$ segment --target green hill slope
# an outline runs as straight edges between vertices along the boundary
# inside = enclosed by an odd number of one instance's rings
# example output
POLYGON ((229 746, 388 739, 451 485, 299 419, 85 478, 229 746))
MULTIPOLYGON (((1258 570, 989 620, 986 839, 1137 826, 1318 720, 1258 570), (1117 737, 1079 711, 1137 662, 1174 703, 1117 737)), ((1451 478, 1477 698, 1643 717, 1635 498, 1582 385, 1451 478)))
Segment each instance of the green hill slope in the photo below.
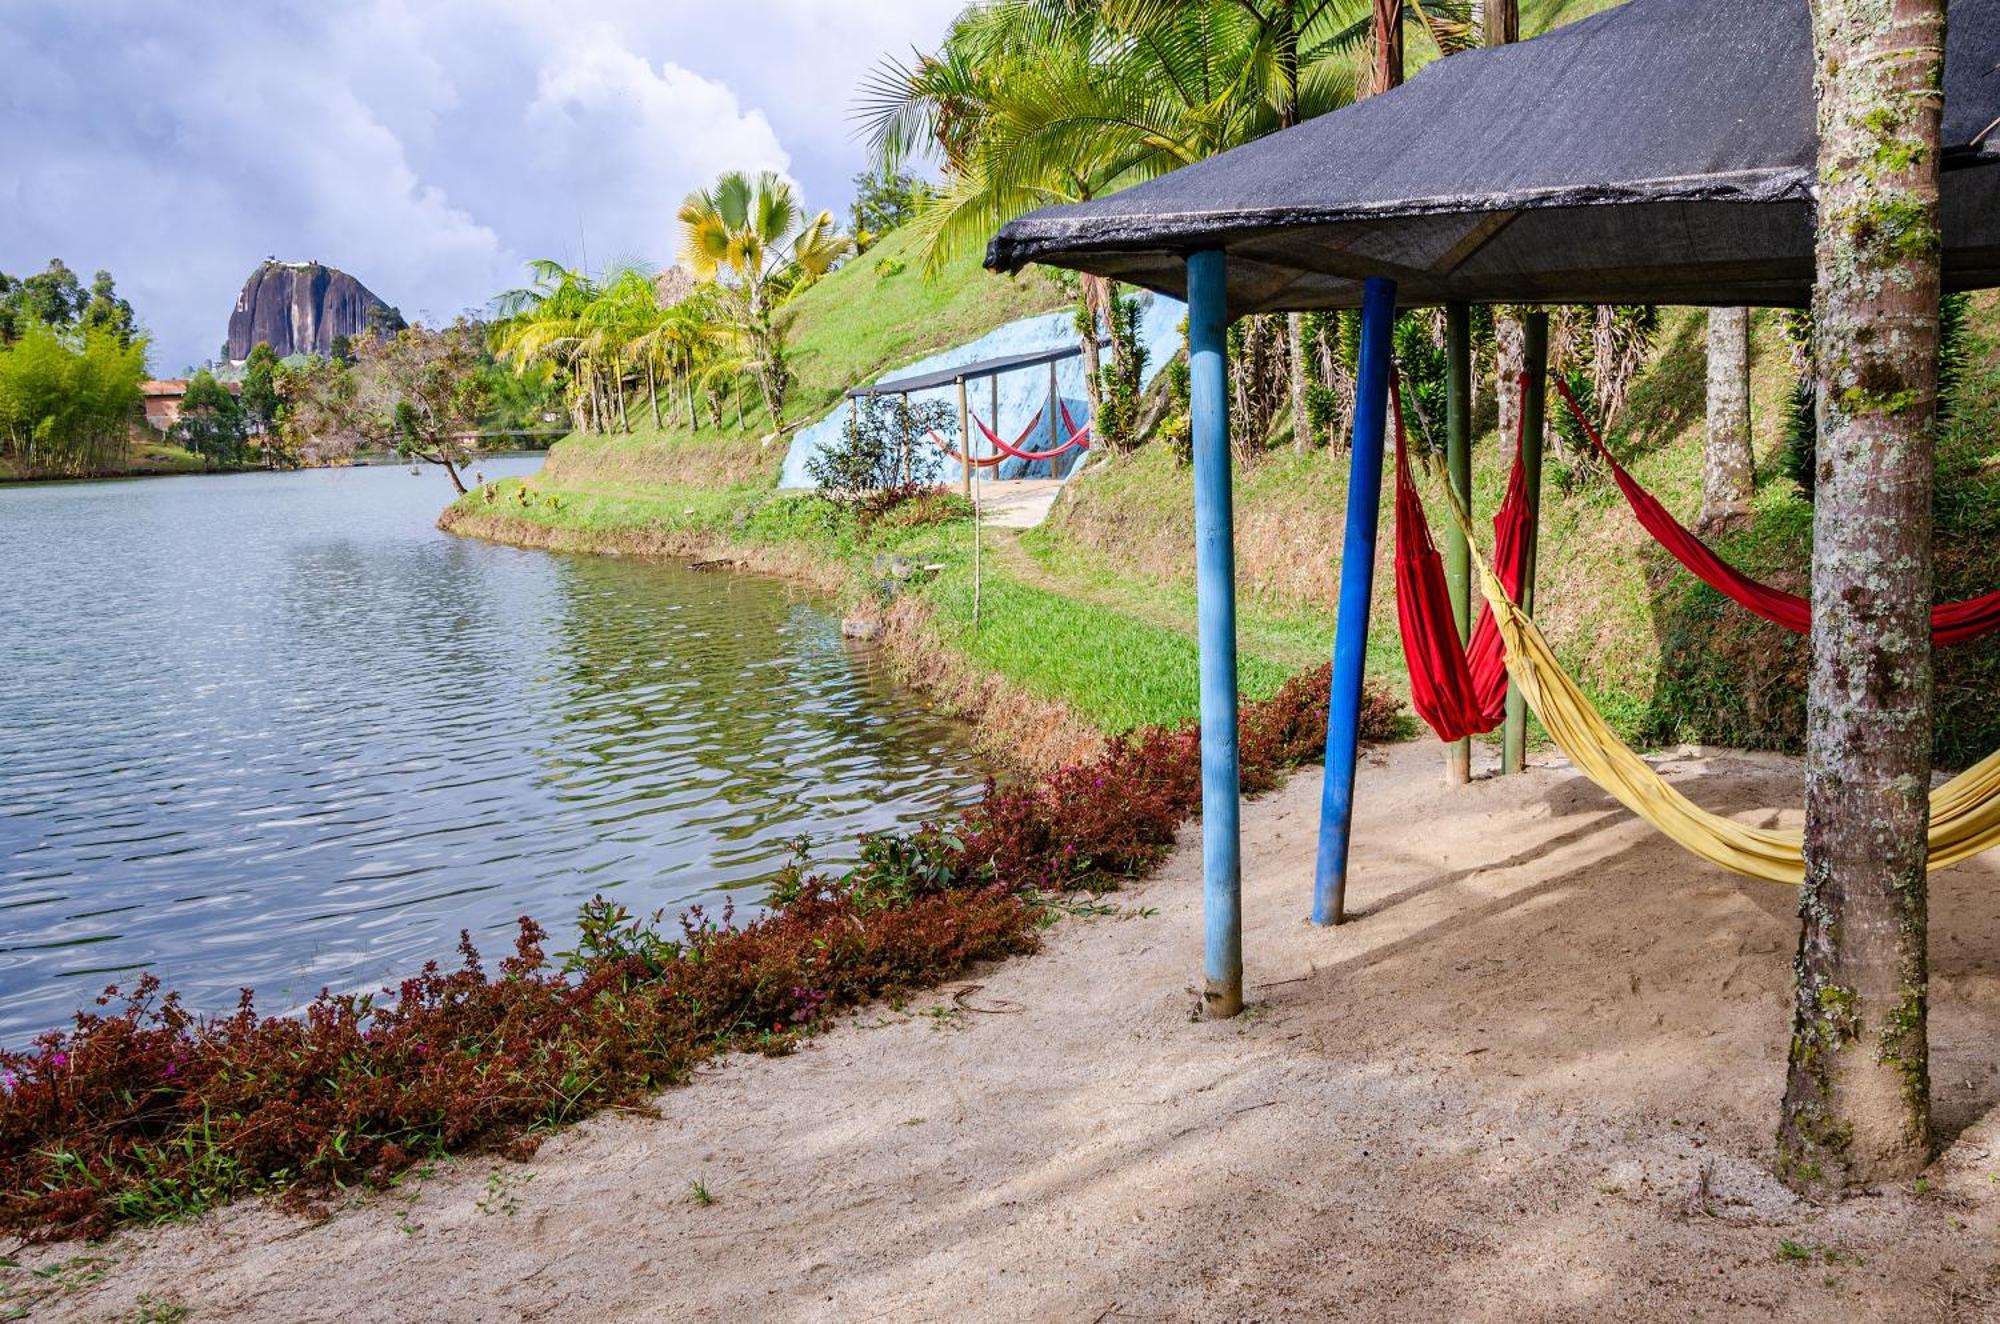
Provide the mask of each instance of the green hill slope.
MULTIPOLYGON (((787 310, 796 317, 789 353, 796 379, 786 405, 787 420, 797 426, 825 414, 848 388, 903 364, 972 339, 1010 321, 1060 308, 1066 300, 1057 286, 1032 272, 1010 279, 983 271, 975 254, 954 261, 934 280, 925 280, 910 232, 893 232, 803 293, 787 310)), ((749 486, 772 484, 785 454, 784 440, 771 438, 768 416, 759 411, 737 421, 732 412, 722 427, 639 429, 630 434, 567 437, 553 448, 547 465, 560 481, 749 486)))

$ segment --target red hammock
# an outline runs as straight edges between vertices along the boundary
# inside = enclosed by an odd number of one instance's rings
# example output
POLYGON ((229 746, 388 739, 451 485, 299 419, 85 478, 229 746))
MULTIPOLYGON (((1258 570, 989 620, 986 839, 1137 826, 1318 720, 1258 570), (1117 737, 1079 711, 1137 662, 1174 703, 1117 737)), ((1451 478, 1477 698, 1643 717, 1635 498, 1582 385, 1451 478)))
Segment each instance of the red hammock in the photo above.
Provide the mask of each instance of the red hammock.
POLYGON ((1006 460, 1006 456, 987 456, 982 460, 969 460, 951 448, 952 444, 934 432, 928 432, 927 437, 941 450, 962 464, 969 464, 974 468, 986 468, 1006 460))
POLYGON ((1028 427, 1011 445, 1005 441, 975 414, 971 418, 990 443, 1007 456, 1027 461, 1051 460, 1074 448, 1088 448, 1088 425, 1081 429, 1076 428, 1068 412, 1066 402, 1060 402, 1063 426, 1072 433, 1068 440, 1047 451, 1026 451, 1019 448, 1029 435, 1038 429, 1045 411, 1039 411, 1028 427))
MULTIPOLYGON (((1413 707, 1444 741, 1492 731, 1504 718, 1507 681, 1499 633, 1490 608, 1482 607, 1469 642, 1461 645, 1442 562, 1431 536, 1420 497, 1410 470, 1399 383, 1392 371, 1391 402, 1395 433, 1396 464, 1394 565, 1399 626, 1411 684, 1413 707)), ((1502 503, 1494 519, 1494 568, 1509 596, 1518 602, 1531 543, 1526 535, 1530 508, 1520 456, 1522 437, 1517 426, 1515 460, 1502 503)))
MULTIPOLYGON (((1639 522, 1653 538, 1698 579, 1763 618, 1799 634, 1810 633, 1810 600, 1763 584, 1734 569, 1677 520, 1618 463, 1560 375, 1552 375, 1558 391, 1570 411, 1606 464, 1639 522)), ((1934 645, 1948 646, 1973 640, 2000 628, 2000 589, 1977 598, 1933 606, 1931 614, 1934 645)))

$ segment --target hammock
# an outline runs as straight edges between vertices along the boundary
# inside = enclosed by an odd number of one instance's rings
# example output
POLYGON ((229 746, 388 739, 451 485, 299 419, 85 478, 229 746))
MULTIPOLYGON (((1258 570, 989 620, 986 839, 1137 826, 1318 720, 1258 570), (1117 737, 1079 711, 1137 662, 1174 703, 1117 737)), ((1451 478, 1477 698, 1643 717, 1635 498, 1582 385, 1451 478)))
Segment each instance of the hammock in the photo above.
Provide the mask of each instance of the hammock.
POLYGON ((1071 432, 1070 439, 1046 451, 1029 451, 1018 448, 1025 439, 1039 428, 1044 411, 1039 411, 1032 422, 1011 445, 1005 441, 975 414, 970 416, 988 441, 1006 456, 1032 462, 1055 459, 1075 447, 1088 448, 1088 423, 1081 429, 1076 428, 1068 412, 1066 402, 1060 404, 1063 426, 1071 432))
MULTIPOLYGON (((1657 499, 1643 489, 1617 461, 1561 376, 1553 375, 1554 382, 1567 407, 1606 464, 1642 527, 1695 577, 1761 617, 1799 634, 1810 633, 1810 600, 1757 582, 1728 565, 1710 548, 1674 518, 1657 499)), ((1934 644, 1948 646, 1973 640, 2000 628, 2000 590, 1976 598, 1933 606, 1931 615, 1934 644)))
MULTIPOLYGON (((1778 883, 1800 884, 1804 873, 1801 832, 1751 827, 1701 808, 1672 786, 1615 735, 1566 672, 1530 617, 1520 610, 1476 546, 1470 520, 1446 485, 1452 517, 1465 532, 1482 591, 1502 641, 1505 669, 1549 734, 1576 767, 1613 798, 1697 856, 1738 873, 1778 883)), ((2000 844, 2000 750, 1931 791, 1928 868, 1947 868, 2000 844)), ((1435 612, 1442 605, 1447 629, 1450 625, 1448 603, 1417 597, 1420 610, 1435 612)), ((1422 518, 1420 505, 1412 516, 1422 518)))
MULTIPOLYGON (((1409 462, 1399 379, 1392 367, 1391 402, 1395 432, 1395 542, 1394 565, 1399 629, 1408 665, 1414 708, 1445 742, 1495 730, 1504 717, 1508 678, 1492 608, 1482 608, 1468 644, 1460 642, 1443 567, 1429 530, 1409 462)), ((1527 534, 1529 512, 1528 494, 1520 458, 1523 434, 1517 427, 1515 460, 1501 507, 1494 520, 1496 565, 1510 596, 1519 596, 1531 544, 1527 534)))
POLYGON ((947 456, 963 465, 982 468, 997 465, 1009 458, 1006 454, 996 454, 988 457, 969 460, 934 430, 927 432, 928 439, 940 448, 947 456))

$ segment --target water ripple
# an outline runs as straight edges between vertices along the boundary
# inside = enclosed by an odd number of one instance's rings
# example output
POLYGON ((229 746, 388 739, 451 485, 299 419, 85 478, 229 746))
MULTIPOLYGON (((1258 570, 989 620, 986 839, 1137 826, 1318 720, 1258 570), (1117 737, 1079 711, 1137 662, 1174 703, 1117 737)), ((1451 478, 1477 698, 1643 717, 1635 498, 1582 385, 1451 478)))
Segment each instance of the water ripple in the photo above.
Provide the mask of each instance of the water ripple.
MULTIPOLYGON (((8 679, 7 721, 0 723, 0 1039, 14 1045, 86 1004, 105 981, 152 968, 204 1011, 233 1008, 240 986, 256 986, 268 1011, 294 1008, 323 987, 366 989, 453 955, 460 928, 497 954, 524 912, 550 923, 561 946, 578 903, 603 890, 641 913, 728 894, 752 902, 799 832, 811 832, 828 863, 850 858, 854 834, 933 815, 976 796, 984 771, 963 752, 961 732, 893 689, 868 652, 851 650, 821 606, 776 582, 489 546, 445 537, 432 529, 442 478, 380 469, 0 489, 0 561, 17 569, 0 604, 0 673, 8 679)), ((489 463, 488 477, 532 466, 489 463)))

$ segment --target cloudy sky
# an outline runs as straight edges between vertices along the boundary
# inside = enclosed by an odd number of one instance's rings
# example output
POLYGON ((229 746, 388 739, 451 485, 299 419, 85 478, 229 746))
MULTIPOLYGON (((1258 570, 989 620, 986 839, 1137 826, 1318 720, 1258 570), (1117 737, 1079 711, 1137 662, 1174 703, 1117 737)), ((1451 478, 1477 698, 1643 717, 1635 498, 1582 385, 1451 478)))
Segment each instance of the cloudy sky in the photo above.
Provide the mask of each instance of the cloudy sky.
POLYGON ((780 168, 801 183, 809 205, 845 212, 849 177, 864 164, 848 118, 855 84, 885 52, 934 45, 960 0, 200 0, 0 0, 0 45, 8 65, 0 94, 0 270, 23 275, 59 255, 83 276, 108 267, 154 337, 153 370, 172 374, 217 352, 238 287, 261 258, 315 259, 347 270, 410 317, 449 317, 516 283, 528 257, 670 260, 674 210, 684 194, 726 168, 780 168))

